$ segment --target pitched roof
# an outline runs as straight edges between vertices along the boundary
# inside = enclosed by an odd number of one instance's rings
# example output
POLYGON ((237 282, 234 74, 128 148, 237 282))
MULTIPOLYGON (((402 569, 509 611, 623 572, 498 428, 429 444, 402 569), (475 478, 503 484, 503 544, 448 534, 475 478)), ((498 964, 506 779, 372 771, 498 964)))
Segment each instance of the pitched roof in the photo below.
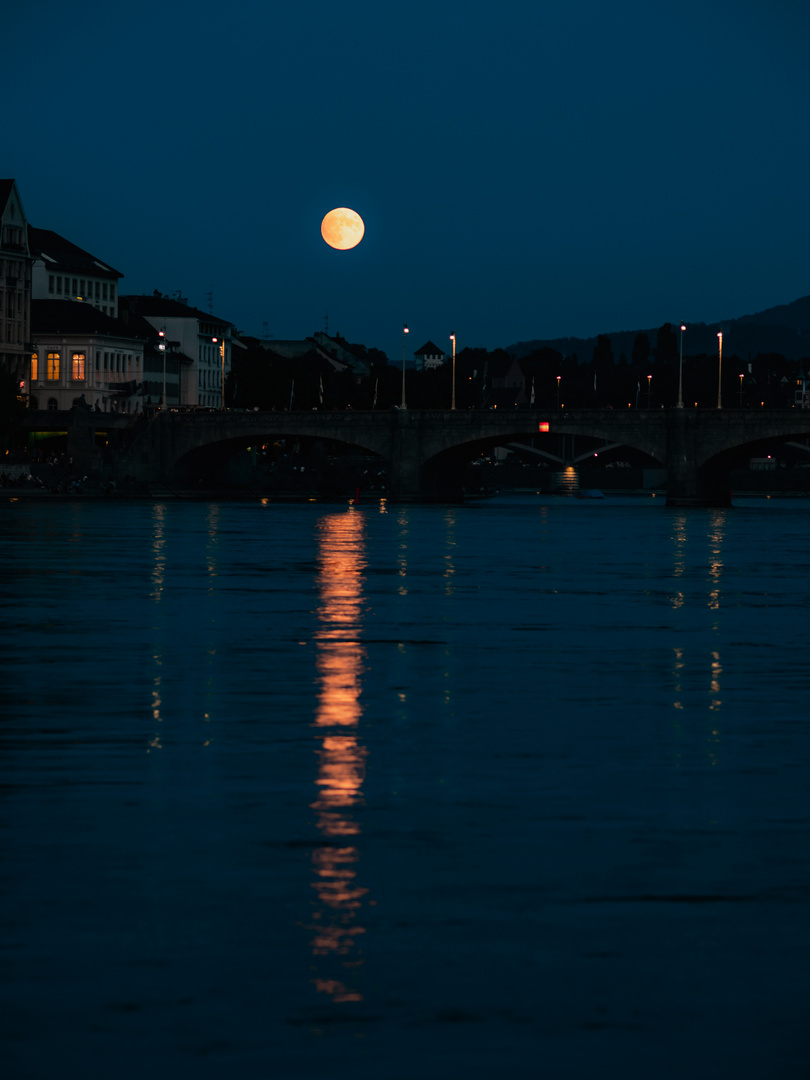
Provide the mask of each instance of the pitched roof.
POLYGON ((190 318, 196 318, 202 321, 219 323, 228 326, 233 326, 234 324, 211 313, 202 311, 193 307, 181 300, 160 295, 131 295, 119 296, 119 306, 124 304, 139 315, 190 318))
POLYGON ((38 229, 29 225, 28 230, 29 249, 34 257, 44 257, 45 261, 72 272, 99 277, 123 277, 121 273, 51 230, 38 229))
POLYGON ((445 352, 437 346, 429 339, 423 346, 414 353, 415 356, 419 356, 427 354, 436 355, 445 355, 445 352))
POLYGON ((14 185, 14 179, 0 179, 0 215, 2 215, 11 192, 14 185))
POLYGON ((112 318, 96 308, 92 304, 71 300, 31 299, 31 330, 33 337, 43 333, 105 335, 139 341, 144 335, 135 331, 119 319, 112 318))

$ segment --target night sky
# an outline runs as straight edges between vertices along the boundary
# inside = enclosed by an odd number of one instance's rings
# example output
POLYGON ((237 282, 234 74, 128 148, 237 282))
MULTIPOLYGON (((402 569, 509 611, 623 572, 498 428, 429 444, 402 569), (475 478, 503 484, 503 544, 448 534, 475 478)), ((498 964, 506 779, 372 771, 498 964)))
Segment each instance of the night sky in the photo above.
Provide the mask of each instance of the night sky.
POLYGON ((211 3, 47 3, 16 5, 3 15, 4 176, 16 178, 29 222, 56 231, 124 273, 120 291, 180 293, 197 307, 212 308, 247 334, 299 339, 324 328, 401 358, 403 321, 409 322, 413 349, 430 337, 447 350, 452 330, 463 345, 495 348, 523 340, 653 327, 670 320, 714 321, 757 311, 810 293, 810 64, 810 5, 804 0, 567 0, 563 3, 420 0, 382 4, 379 0, 211 3), (322 216, 338 205, 356 209, 366 221, 365 239, 351 252, 332 251, 319 235, 322 216))

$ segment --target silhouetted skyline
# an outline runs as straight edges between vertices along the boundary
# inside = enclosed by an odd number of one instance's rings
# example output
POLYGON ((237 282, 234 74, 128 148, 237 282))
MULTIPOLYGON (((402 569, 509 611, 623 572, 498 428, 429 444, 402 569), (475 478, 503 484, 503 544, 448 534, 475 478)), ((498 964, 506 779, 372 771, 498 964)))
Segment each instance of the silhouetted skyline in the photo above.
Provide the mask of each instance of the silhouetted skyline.
POLYGON ((424 340, 494 348, 522 340, 582 337, 680 320, 716 322, 810 294, 806 181, 810 159, 805 115, 810 83, 804 52, 810 33, 810 11, 803 2, 620 0, 610 6, 582 0, 554 9, 525 1, 497 5, 418 0, 407 5, 313 3, 272 8, 257 4, 144 5, 118 9, 92 1, 77 8, 50 3, 5 14, 3 85, 15 119, 6 136, 3 175, 16 177, 28 220, 37 227, 54 230, 124 272, 121 291, 179 293, 258 337, 299 338, 322 328, 385 350, 393 363, 401 356, 403 320, 412 328, 408 348, 424 340), (357 209, 366 223, 365 239, 352 251, 331 251, 319 235, 323 214, 338 205, 357 209))

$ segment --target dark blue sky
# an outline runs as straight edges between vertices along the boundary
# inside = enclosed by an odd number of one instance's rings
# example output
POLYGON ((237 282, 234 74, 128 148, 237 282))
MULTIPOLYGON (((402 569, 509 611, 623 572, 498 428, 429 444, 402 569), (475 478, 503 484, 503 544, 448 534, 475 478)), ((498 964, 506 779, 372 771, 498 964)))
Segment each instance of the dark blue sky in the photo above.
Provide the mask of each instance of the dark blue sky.
POLYGON ((325 326, 401 358, 401 323, 409 321, 413 349, 430 337, 444 347, 453 329, 463 345, 502 346, 521 340, 658 326, 667 320, 711 321, 745 314, 810 293, 810 64, 810 7, 805 0, 646 0, 478 3, 473 0, 230 2, 104 4, 89 0, 73 6, 51 0, 4 14, 2 85, 7 110, 2 175, 16 177, 27 215, 34 225, 55 230, 123 271, 122 292, 178 292, 203 309, 212 290, 214 311, 248 333, 301 338, 325 326), (351 252, 334 252, 320 238, 321 216, 336 205, 354 207, 367 223, 364 241, 351 252))

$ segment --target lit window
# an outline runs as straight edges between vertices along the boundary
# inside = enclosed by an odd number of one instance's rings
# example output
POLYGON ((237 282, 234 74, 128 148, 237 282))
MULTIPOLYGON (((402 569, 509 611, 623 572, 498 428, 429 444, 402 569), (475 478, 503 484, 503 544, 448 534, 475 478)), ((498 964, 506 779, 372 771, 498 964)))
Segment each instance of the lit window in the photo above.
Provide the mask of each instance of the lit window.
POLYGON ((84 353, 72 353, 72 378, 75 380, 85 380, 85 360, 86 358, 84 353))
POLYGON ((39 377, 38 372, 38 355, 36 352, 32 354, 31 363, 31 382, 38 380, 39 377))
POLYGON ((60 377, 60 364, 61 354, 58 352, 48 352, 47 357, 47 380, 58 380, 60 377))

